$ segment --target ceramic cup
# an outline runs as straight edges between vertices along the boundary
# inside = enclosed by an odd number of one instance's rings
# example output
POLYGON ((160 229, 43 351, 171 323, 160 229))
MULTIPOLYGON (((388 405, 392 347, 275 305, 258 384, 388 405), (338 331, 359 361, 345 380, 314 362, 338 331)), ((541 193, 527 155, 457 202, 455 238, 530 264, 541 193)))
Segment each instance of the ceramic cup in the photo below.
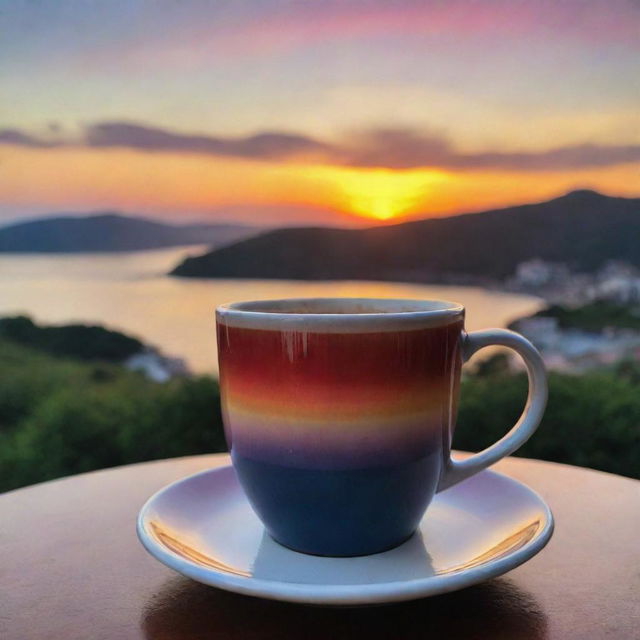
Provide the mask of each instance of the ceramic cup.
POLYGON ((530 342, 514 332, 498 329, 465 333, 463 306, 445 301, 332 298, 245 302, 222 305, 217 310, 220 386, 225 431, 235 471, 252 506, 274 540, 299 552, 332 556, 365 555, 389 549, 408 539, 417 527, 435 493, 456 484, 512 453, 532 435, 541 420, 548 395, 543 360, 530 342), (510 347, 523 357, 530 378, 527 404, 517 424, 499 442, 461 462, 450 457, 450 447, 456 418, 461 366, 476 351, 491 344, 510 347))

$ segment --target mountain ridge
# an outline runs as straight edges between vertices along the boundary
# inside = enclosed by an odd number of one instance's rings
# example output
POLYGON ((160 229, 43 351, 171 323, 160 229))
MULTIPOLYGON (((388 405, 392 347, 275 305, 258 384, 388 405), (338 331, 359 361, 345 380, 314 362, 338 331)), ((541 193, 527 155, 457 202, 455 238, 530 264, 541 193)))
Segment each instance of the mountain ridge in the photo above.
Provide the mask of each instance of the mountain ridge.
POLYGON ((595 270, 608 260, 619 259, 640 266, 640 198, 612 197, 588 190, 578 190, 544 202, 531 203, 474 213, 412 221, 386 226, 352 229, 321 227, 284 228, 266 232, 196 257, 187 258, 172 270, 171 275, 186 277, 299 279, 304 280, 366 279, 429 282, 483 283, 502 279, 512 274, 519 262, 535 258, 566 263, 574 268, 588 271, 595 270))
POLYGON ((85 216, 64 214, 15 223, 0 228, 0 253, 65 253, 129 251, 195 244, 206 244, 217 246, 236 241, 259 231, 260 228, 228 223, 216 224, 199 223, 180 225, 161 222, 148 218, 127 215, 116 211, 99 211, 85 216))

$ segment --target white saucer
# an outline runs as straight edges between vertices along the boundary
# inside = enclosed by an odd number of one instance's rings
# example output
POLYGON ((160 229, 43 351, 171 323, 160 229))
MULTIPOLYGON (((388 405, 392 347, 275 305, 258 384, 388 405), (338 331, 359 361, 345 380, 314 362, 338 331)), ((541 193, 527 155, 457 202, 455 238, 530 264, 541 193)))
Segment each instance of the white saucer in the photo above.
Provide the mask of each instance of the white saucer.
POLYGON ((542 499, 525 485, 495 472, 485 471, 435 497, 416 534, 400 547, 375 555, 352 558, 325 558, 297 553, 278 544, 269 537, 249 505, 231 467, 227 466, 199 473, 167 486, 149 499, 140 512, 137 525, 138 536, 148 552, 167 566, 197 581, 234 592, 273 599, 327 605, 354 605, 401 601, 457 590, 507 572, 531 558, 543 548, 553 533, 552 513, 542 499))

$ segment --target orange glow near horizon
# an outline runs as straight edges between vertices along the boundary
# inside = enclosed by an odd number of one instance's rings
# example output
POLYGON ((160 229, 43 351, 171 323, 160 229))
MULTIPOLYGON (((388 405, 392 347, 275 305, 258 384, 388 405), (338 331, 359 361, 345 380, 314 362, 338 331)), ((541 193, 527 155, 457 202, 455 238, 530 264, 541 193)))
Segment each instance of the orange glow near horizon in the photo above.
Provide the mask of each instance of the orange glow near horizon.
POLYGON ((448 174, 443 171, 428 169, 401 171, 386 169, 346 168, 337 167, 311 167, 308 172, 313 176, 323 178, 336 186, 342 197, 341 209, 355 215, 376 220, 386 221, 405 216, 415 211, 417 206, 424 203, 433 190, 448 179, 448 174))
POLYGON ((2 171, 0 175, 0 200, 6 209, 14 205, 17 214, 30 208, 46 212, 114 209, 176 221, 195 218, 272 225, 300 224, 361 225, 364 221, 387 223, 415 218, 440 216, 544 200, 576 188, 593 188, 612 195, 637 196, 637 168, 632 164, 576 171, 536 172, 495 171, 447 171, 435 168, 408 170, 374 169, 288 163, 271 163, 183 154, 147 153, 121 149, 97 150, 75 148, 53 149, 29 149, 4 145, 2 149, 2 171))

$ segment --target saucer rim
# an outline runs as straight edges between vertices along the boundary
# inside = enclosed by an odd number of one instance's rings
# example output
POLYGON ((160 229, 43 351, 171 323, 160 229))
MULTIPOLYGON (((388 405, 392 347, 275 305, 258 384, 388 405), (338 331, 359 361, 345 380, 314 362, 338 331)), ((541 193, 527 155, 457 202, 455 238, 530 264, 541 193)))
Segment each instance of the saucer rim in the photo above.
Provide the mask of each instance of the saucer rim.
MULTIPOLYGON (((479 475, 491 475, 518 485, 518 489, 527 491, 539 504, 545 516, 544 524, 534 538, 518 549, 487 563, 452 573, 408 580, 345 585, 296 583, 235 575, 211 568, 205 568, 191 563, 158 543, 145 529, 144 521, 149 510, 162 495, 182 484, 190 482, 197 477, 209 474, 235 473, 232 464, 222 464, 187 476, 166 485, 149 497, 139 511, 136 522, 136 533, 145 550, 159 562, 185 576, 204 584, 244 595, 274 600, 317 605, 359 605, 398 602, 433 596, 458 590, 501 575, 525 563, 545 547, 553 535, 555 523, 551 509, 543 498, 526 484, 507 475, 487 468, 463 482, 473 482, 479 475)), ((295 554, 300 553, 284 547, 288 553, 295 554)), ((350 560, 350 558, 330 558, 334 560, 350 560)))

